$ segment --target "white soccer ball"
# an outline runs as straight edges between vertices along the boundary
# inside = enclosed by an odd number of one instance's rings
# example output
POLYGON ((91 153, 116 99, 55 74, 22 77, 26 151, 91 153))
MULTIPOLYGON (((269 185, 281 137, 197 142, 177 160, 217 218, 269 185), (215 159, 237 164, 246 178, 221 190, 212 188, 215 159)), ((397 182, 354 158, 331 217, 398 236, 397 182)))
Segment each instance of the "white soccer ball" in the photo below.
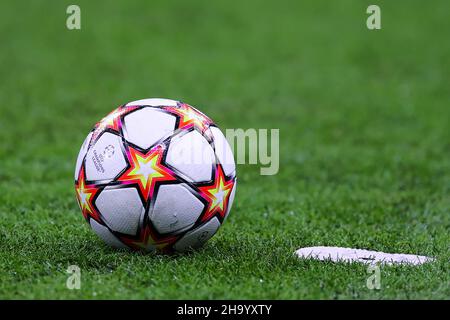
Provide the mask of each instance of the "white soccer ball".
POLYGON ((200 247, 215 234, 230 212, 236 189, 236 171, 232 151, 221 130, 205 115, 193 107, 181 102, 167 99, 145 99, 128 103, 116 109, 96 124, 85 140, 78 155, 75 171, 75 183, 77 199, 83 215, 96 234, 108 244, 114 247, 164 252, 183 251, 200 247))

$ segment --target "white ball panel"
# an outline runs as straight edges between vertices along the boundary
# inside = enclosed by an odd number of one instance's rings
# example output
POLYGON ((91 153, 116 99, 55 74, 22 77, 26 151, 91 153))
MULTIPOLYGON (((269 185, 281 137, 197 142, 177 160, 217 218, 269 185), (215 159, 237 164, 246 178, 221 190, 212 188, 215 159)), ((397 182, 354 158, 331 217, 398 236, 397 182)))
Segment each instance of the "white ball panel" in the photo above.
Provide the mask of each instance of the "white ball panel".
POLYGON ((143 99, 130 102, 125 105, 128 106, 135 106, 137 105, 141 106, 145 105, 154 106, 175 106, 177 105, 177 101, 169 99, 159 98, 150 98, 148 99, 143 99))
POLYGON ((214 235, 220 226, 219 220, 215 217, 206 223, 195 229, 188 232, 179 240, 174 244, 174 249, 181 252, 186 251, 200 247, 214 235))
POLYGON ((91 138, 93 133, 92 132, 88 134, 81 147, 77 158, 75 170, 75 174, 74 175, 76 181, 78 178, 79 172, 81 167, 82 161, 83 160, 88 148, 89 142, 91 138))
POLYGON ((203 203, 198 199, 182 184, 176 185, 164 185, 160 186, 152 213, 151 213, 150 218, 158 232, 164 233, 180 231, 193 225, 200 215, 204 207, 203 203))
POLYGON ((166 162, 178 170, 189 178, 194 182, 202 182, 211 180, 212 172, 212 166, 215 160, 214 151, 206 139, 197 131, 192 131, 184 135, 174 137, 171 141, 167 155, 166 162))
POLYGON ((106 223, 112 230, 131 235, 136 235, 141 218, 145 210, 143 206, 136 188, 126 188, 112 189, 108 187, 102 190, 95 203, 106 223))
POLYGON ((126 140, 144 149, 148 148, 165 136, 173 132, 175 128, 176 118, 175 116, 163 112, 157 109, 145 108, 140 110, 133 112, 126 116, 124 120, 126 129, 124 133, 126 140))
POLYGON ((100 138, 95 143, 88 151, 86 158, 86 174, 87 180, 107 180, 112 179, 118 175, 126 166, 125 158, 122 152, 122 142, 120 136, 107 132, 102 134, 100 138))
POLYGON ((216 127, 210 127, 211 131, 213 135, 216 154, 219 160, 222 165, 225 175, 230 175, 234 173, 236 168, 232 150, 228 142, 220 129, 216 127))
POLYGON ((91 218, 90 223, 91 227, 94 231, 104 242, 113 247, 118 248, 129 248, 124 244, 118 239, 104 226, 100 224, 96 221, 92 219, 91 218))

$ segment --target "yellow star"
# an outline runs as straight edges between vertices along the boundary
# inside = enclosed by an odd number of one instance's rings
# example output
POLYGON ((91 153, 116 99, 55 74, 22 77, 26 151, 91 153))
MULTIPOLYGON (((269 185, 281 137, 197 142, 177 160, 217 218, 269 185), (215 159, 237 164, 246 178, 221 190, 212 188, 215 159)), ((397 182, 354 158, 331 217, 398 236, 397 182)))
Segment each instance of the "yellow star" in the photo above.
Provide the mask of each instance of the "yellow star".
POLYGON ((75 187, 79 204, 80 207, 85 218, 91 217, 100 222, 99 214, 94 208, 92 201, 94 196, 99 189, 92 185, 86 185, 85 178, 84 167, 82 167, 79 176, 79 180, 75 187))
POLYGON ((130 147, 128 154, 130 168, 121 175, 117 180, 128 184, 133 183, 137 183, 144 199, 147 200, 152 196, 155 185, 158 181, 169 181, 175 179, 171 171, 160 163, 163 156, 163 148, 160 145, 146 154, 144 154, 130 147))
POLYGON ((158 155, 154 154, 147 158, 139 154, 136 154, 136 160, 135 167, 129 172, 129 176, 134 176, 139 180, 146 190, 152 182, 152 180, 159 177, 163 177, 164 175, 158 171, 157 163, 158 161, 158 155))
POLYGON ((193 127, 197 127, 200 131, 204 132, 209 125, 212 124, 212 120, 210 119, 199 111, 192 107, 186 104, 182 104, 175 107, 166 107, 165 109, 172 113, 177 114, 180 118, 179 128, 187 129, 193 127))
POLYGON ((204 199, 208 200, 208 207, 206 212, 202 219, 204 221, 210 218, 217 212, 224 218, 228 207, 229 197, 234 185, 234 180, 226 181, 221 166, 217 166, 216 173, 214 181, 212 185, 208 186, 199 187, 200 192, 204 199))

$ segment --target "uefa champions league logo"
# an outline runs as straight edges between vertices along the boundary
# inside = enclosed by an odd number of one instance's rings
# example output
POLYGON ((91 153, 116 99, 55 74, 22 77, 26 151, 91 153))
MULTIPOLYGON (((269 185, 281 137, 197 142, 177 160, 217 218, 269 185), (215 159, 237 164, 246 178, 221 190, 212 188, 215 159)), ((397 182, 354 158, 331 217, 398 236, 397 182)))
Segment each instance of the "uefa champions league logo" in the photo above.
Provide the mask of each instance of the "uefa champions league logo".
POLYGON ((109 159, 110 157, 111 159, 115 152, 115 149, 113 145, 108 145, 104 148, 103 153, 103 155, 104 157, 109 159))

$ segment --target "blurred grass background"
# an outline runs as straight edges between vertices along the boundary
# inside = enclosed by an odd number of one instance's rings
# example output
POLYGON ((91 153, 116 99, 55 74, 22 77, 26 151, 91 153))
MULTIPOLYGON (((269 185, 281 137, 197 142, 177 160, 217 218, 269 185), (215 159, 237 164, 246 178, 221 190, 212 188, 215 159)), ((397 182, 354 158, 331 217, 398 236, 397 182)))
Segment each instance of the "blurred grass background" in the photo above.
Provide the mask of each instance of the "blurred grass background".
POLYGON ((7 1, 0 3, 0 136, 0 298, 435 298, 450 298, 449 255, 450 80, 449 1, 341 1, 80 1, 82 30, 66 30, 68 1, 7 1), (84 223, 74 198, 73 170, 79 147, 93 124, 121 103, 149 97, 180 99, 195 106, 211 117, 222 128, 280 128, 280 173, 275 176, 260 176, 258 166, 238 166, 239 187, 231 217, 203 251, 183 257, 156 257, 112 251, 103 245, 84 223), (335 245, 437 256, 437 263, 419 267, 383 267, 381 291, 366 289, 367 268, 297 260, 291 256, 295 248, 316 245, 335 245), (82 290, 72 291, 65 288, 66 267, 74 263, 82 268, 82 290), (382 30, 370 31, 366 28, 366 8, 370 3, 381 6, 382 30))

